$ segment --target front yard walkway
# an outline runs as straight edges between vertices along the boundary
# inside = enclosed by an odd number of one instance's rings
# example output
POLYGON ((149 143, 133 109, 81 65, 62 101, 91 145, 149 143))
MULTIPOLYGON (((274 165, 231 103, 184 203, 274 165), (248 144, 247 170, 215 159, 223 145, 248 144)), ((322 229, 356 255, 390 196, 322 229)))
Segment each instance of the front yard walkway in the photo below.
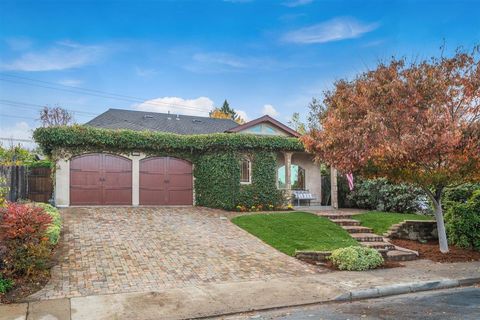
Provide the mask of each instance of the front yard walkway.
POLYGON ((32 295, 28 299, 47 299, 115 293, 140 292, 172 288, 193 286, 212 283, 259 280, 267 280, 284 277, 313 275, 323 270, 304 263, 279 252, 221 217, 226 213, 219 210, 200 208, 112 208, 102 207, 100 208, 70 208, 62 210, 64 228, 58 254, 58 263, 52 270, 52 278, 45 288, 32 295))

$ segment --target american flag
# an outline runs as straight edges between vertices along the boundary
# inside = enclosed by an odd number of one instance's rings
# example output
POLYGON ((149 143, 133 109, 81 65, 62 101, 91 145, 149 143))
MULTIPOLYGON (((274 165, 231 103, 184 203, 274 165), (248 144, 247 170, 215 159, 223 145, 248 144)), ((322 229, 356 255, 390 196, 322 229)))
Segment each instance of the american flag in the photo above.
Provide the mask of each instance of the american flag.
POLYGON ((346 173, 346 176, 348 183, 350 191, 352 191, 354 188, 354 178, 352 173, 348 173, 347 175, 346 173))

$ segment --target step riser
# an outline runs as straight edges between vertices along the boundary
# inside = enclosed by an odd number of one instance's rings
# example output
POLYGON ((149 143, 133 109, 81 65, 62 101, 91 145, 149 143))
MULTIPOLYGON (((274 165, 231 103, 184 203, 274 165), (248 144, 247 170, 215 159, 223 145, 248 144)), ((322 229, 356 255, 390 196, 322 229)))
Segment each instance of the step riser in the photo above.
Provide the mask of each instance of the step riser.
POLYGON ((383 238, 379 237, 352 237, 356 240, 360 242, 379 242, 383 241, 383 238))
POLYGON ((320 215, 323 217, 327 218, 331 220, 344 219, 351 219, 352 216, 350 215, 320 215))
POLYGON ((359 233, 371 233, 371 230, 369 229, 345 229, 348 233, 352 234, 359 233))
POLYGON ((404 254, 406 255, 396 256, 387 256, 385 259, 385 260, 390 261, 410 261, 418 259, 416 258, 418 257, 414 254, 404 254))
POLYGON ((336 220, 332 221, 338 225, 343 226, 358 226, 361 224, 357 221, 350 221, 352 222, 344 221, 334 221, 336 220))
POLYGON ((364 245, 367 247, 379 250, 385 250, 383 249, 390 250, 394 250, 395 248, 395 246, 386 244, 387 245, 364 245))

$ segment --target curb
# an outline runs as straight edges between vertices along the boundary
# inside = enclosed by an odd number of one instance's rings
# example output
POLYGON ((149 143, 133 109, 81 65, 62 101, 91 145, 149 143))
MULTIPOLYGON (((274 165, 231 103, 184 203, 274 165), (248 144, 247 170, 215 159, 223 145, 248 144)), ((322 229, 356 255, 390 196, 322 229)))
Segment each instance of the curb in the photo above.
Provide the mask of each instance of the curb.
POLYGON ((426 291, 471 285, 480 283, 480 277, 476 277, 472 278, 452 279, 445 279, 433 281, 414 282, 375 287, 373 288, 357 290, 353 290, 335 297, 333 300, 338 302, 358 300, 365 299, 404 294, 409 293, 426 291))

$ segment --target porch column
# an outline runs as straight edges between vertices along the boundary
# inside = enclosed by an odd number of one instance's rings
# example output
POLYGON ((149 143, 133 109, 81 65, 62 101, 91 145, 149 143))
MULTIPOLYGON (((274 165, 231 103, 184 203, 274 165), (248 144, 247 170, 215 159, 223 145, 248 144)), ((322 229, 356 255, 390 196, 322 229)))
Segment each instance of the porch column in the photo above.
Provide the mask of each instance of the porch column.
POLYGON ((331 165, 330 169, 331 187, 331 204, 334 209, 338 209, 338 194, 337 175, 337 170, 333 167, 331 165))
POLYGON ((291 164, 292 152, 284 152, 285 173, 285 186, 288 199, 289 203, 291 200, 291 164))

